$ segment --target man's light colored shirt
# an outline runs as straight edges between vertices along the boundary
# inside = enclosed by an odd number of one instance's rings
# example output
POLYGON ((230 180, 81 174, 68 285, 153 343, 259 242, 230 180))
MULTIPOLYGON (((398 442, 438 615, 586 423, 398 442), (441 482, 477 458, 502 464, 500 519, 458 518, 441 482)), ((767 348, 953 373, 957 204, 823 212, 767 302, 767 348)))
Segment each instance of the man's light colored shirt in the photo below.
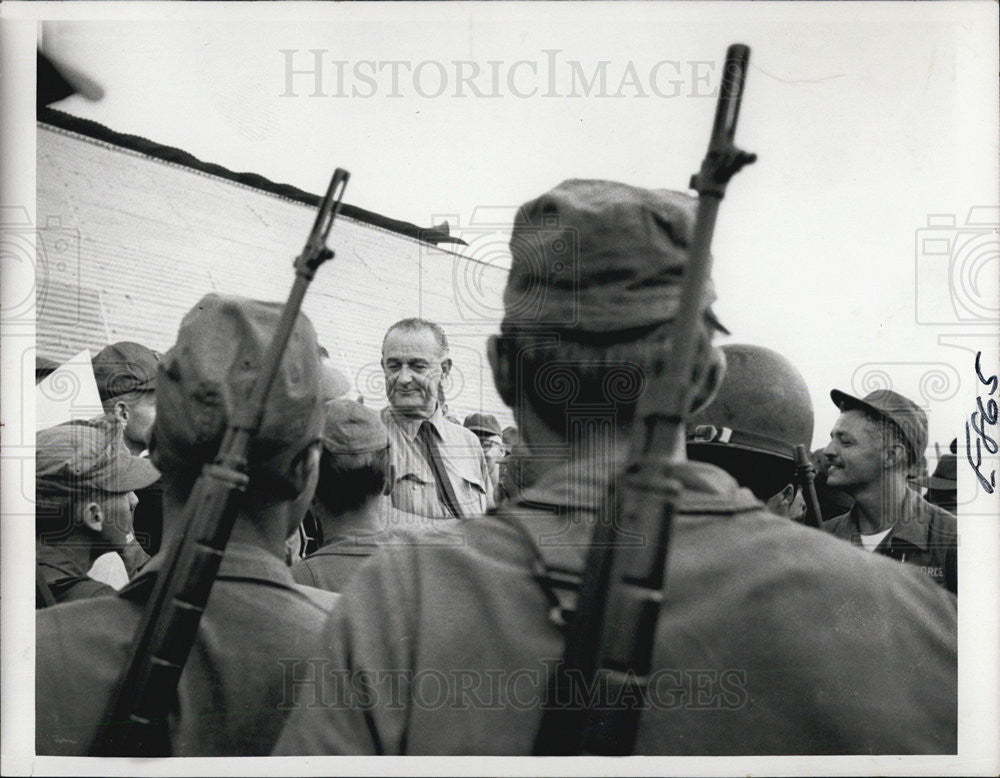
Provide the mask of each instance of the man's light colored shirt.
MULTIPOLYGON (((454 517, 440 499, 433 471, 425 456, 423 446, 417 436, 423 420, 400 417, 393 413, 390 405, 380 413, 389 432, 391 456, 395 479, 391 495, 393 506, 403 511, 433 518, 449 519, 454 517)), ((438 408, 429 420, 437 434, 439 451, 464 516, 468 517, 480 515, 493 506, 487 464, 478 439, 474 433, 447 420, 438 408)))

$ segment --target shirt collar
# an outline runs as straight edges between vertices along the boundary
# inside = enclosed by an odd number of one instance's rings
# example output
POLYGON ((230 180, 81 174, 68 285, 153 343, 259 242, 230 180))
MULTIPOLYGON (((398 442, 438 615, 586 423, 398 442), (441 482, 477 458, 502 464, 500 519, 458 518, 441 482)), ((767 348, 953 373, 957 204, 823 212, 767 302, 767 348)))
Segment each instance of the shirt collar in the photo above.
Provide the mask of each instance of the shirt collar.
POLYGON ((891 536, 910 543, 925 552, 928 547, 928 538, 931 513, 930 505, 923 500, 921 496, 912 490, 908 489, 904 499, 903 511, 894 526, 891 536))
POLYGON ((445 418, 439 405, 429 419, 418 419, 395 415, 391 405, 381 411, 382 421, 388 425, 391 421, 401 433, 407 442, 413 443, 424 421, 429 421, 433 427, 437 430, 439 437, 444 438, 442 424, 453 424, 445 418))
MULTIPOLYGON (((931 507, 915 492, 908 487, 899 513, 892 525, 892 531, 885 543, 897 539, 907 542, 923 551, 927 551, 931 507)), ((855 502, 848 513, 848 520, 851 530, 852 536, 857 536, 857 544, 860 544, 860 527, 857 504, 855 502)))

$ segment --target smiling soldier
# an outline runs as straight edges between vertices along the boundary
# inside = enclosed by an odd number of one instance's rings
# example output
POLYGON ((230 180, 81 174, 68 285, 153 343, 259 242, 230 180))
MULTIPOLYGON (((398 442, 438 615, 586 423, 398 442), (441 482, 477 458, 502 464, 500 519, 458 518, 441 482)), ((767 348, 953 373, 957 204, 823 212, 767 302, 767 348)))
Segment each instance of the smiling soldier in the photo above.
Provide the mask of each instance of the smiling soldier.
POLYGON ((382 363, 389 406, 382 411, 382 418, 390 434, 393 470, 392 503, 398 509, 424 516, 448 519, 479 515, 492 506, 486 460, 475 433, 446 420, 439 401, 441 383, 451 370, 447 338, 439 324, 416 318, 408 318, 393 324, 386 333, 382 348, 382 363))
POLYGON ((824 451, 830 466, 826 484, 850 495, 856 501, 849 511, 824 523, 824 529, 865 549, 914 565, 953 593, 957 593, 957 524, 955 516, 923 499, 907 485, 908 472, 924 455, 928 438, 926 414, 914 402, 890 389, 872 391, 863 400, 834 389, 830 395, 841 412, 831 432, 831 440, 824 451))

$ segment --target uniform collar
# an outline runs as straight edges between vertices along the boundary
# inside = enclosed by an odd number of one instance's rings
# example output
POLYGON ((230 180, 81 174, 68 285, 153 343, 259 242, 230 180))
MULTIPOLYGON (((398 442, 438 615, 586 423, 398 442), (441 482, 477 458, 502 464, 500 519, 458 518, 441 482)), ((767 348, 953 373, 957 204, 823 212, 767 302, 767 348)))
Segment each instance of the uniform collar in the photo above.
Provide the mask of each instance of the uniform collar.
MULTIPOLYGON (((929 528, 932 510, 930 505, 923 500, 916 492, 907 488, 899 514, 892 523, 891 533, 883 543, 890 542, 894 539, 901 540, 914 546, 922 551, 926 551, 928 547, 929 528)), ((860 544, 860 528, 857 504, 854 504, 846 515, 852 539, 857 538, 856 544, 860 544)))
MULTIPOLYGON (((599 463, 594 459, 585 459, 551 467, 541 473, 515 497, 514 503, 520 507, 551 506, 563 509, 597 510, 605 501, 609 484, 609 474, 617 469, 599 463)), ((678 464, 671 468, 671 475, 679 480, 683 487, 680 507, 686 511, 705 512, 728 511, 758 507, 759 503, 748 490, 743 489, 728 473, 711 464, 690 461, 678 464)))
POLYGON ((424 421, 429 421, 443 440, 442 424, 453 424, 445 418, 439 405, 435 410, 431 417, 427 419, 417 419, 395 415, 391 405, 382 410, 381 415, 383 422, 387 424, 392 423, 402 434, 407 441, 412 443, 416 437, 424 421))
MULTIPOLYGON (((282 559, 270 552, 256 545, 234 541, 227 544, 219 569, 217 580, 228 579, 252 580, 295 589, 295 582, 289 568, 282 559)), ((119 593, 127 597, 140 597, 147 596, 156 579, 157 572, 164 566, 169 549, 156 554, 129 583, 119 593)))

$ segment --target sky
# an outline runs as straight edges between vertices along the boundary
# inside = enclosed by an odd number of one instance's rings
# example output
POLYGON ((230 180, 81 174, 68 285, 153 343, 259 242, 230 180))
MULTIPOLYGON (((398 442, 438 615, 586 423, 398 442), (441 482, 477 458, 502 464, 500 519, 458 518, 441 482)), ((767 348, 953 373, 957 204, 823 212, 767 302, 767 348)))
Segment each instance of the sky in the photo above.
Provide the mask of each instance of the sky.
POLYGON ((996 332, 997 220, 995 33, 971 21, 968 6, 787 4, 749 9, 739 4, 452 4, 430 8, 339 5, 322 9, 321 17, 254 21, 231 17, 195 20, 46 22, 41 32, 44 48, 101 83, 106 95, 97 103, 73 96, 55 107, 190 152, 202 159, 321 193, 335 165, 353 172, 347 202, 426 227, 444 218, 470 243, 469 254, 504 264, 504 240, 515 207, 567 178, 606 178, 648 187, 684 189, 706 151, 724 49, 736 40, 752 47, 751 64, 736 140, 760 159, 736 178, 721 209, 714 245, 718 313, 734 335, 727 340, 770 346, 793 360, 810 386, 817 419, 813 445, 824 444, 836 415, 828 390, 835 387, 858 394, 889 385, 926 406, 933 442, 960 437, 969 408, 956 401, 970 377, 977 332, 996 332), (946 255, 929 257, 923 249, 930 219, 946 226, 934 228, 946 255), (963 230, 972 206, 992 206, 978 225, 963 230), (956 313, 948 304, 953 296, 965 307, 956 313))

